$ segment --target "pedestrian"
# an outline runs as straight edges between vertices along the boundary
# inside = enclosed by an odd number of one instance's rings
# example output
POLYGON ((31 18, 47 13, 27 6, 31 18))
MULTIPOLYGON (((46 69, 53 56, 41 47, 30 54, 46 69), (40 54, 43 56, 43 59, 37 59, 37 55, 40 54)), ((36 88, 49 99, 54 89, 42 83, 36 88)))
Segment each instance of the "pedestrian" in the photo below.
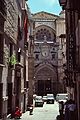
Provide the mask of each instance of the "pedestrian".
POLYGON ((69 111, 69 116, 70 120, 76 120, 76 105, 74 100, 70 100, 70 104, 68 105, 69 111))
POLYGON ((76 120, 76 107, 75 100, 74 102, 71 98, 69 101, 68 99, 64 106, 65 107, 65 111, 64 120, 76 120))
POLYGON ((59 112, 62 117, 63 114, 64 105, 63 101, 60 101, 59 104, 59 112))
POLYGON ((63 120, 64 118, 63 112, 64 108, 64 105, 63 101, 60 101, 59 104, 59 110, 60 116, 60 120, 63 120))
POLYGON ((69 111, 68 104, 69 106, 69 101, 67 100, 64 106, 64 112, 65 110, 64 116, 64 120, 69 120, 69 111))
POLYGON ((20 107, 16 107, 15 114, 15 118, 20 118, 22 115, 22 113, 20 109, 18 108, 20 107))
POLYGON ((30 115, 33 115, 33 105, 30 105, 30 109, 29 107, 30 111, 30 115))

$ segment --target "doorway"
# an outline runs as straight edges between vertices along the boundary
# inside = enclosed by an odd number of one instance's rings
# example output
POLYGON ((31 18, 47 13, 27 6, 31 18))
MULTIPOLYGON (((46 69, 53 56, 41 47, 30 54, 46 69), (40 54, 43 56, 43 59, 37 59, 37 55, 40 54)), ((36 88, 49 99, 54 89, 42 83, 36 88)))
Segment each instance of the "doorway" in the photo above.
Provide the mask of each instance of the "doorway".
POLYGON ((7 87, 8 91, 8 114, 10 114, 12 110, 12 83, 7 83, 8 89, 7 87))
POLYGON ((18 77, 16 79, 16 106, 20 107, 20 100, 21 88, 21 79, 22 78, 18 77))
POLYGON ((51 84, 51 80, 38 80, 38 95, 41 95, 42 96, 52 92, 51 84))

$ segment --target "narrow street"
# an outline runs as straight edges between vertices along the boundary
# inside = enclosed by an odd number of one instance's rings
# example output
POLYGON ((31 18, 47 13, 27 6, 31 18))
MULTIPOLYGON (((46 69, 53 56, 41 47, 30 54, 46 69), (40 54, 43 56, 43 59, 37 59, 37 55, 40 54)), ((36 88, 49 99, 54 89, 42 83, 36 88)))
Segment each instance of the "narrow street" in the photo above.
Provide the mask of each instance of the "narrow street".
POLYGON ((45 102, 43 107, 35 107, 33 111, 33 115, 29 115, 29 111, 23 114, 21 118, 21 120, 56 120, 56 116, 59 114, 58 109, 58 103, 56 102, 53 104, 46 104, 45 102))
POLYGON ((69 120, 80 120, 80 0, 0 0, 0 120, 17 120, 13 118, 19 118, 18 120, 56 120, 56 117, 62 119, 67 116, 69 120), (47 101, 47 103, 55 103, 53 104, 47 104, 42 101, 47 101), (30 114, 33 110, 33 114, 31 116, 30 114), (63 94, 66 96, 64 100, 63 94), (66 102, 65 106, 62 104, 66 102), (37 106, 44 106, 42 107, 35 107, 37 106), (58 115, 60 111, 60 117, 58 115), (60 97, 60 99, 57 98, 60 97), (64 112, 64 114, 61 113, 64 112), (35 101, 35 106, 34 104, 35 101))

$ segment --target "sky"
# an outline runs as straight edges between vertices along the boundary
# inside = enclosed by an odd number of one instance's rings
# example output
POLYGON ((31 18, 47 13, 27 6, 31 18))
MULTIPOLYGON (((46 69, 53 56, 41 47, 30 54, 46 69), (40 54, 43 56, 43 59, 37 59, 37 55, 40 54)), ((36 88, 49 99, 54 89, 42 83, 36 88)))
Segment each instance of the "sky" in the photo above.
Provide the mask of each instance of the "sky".
POLYGON ((42 11, 54 14, 59 15, 59 14, 61 11, 62 10, 59 4, 58 0, 28 0, 28 2, 27 2, 30 9, 31 13, 41 12, 42 11))

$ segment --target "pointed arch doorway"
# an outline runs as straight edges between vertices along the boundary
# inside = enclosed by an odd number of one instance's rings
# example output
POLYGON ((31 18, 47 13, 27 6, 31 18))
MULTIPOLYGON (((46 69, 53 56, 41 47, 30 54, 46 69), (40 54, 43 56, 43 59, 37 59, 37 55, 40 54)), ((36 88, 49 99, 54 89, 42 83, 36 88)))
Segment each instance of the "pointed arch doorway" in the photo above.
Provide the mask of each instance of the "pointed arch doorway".
POLYGON ((57 78, 57 71, 55 67, 53 68, 49 67, 51 66, 45 65, 41 65, 43 66, 39 67, 35 73, 35 92, 37 95, 41 95, 42 96, 47 94, 50 93, 56 94, 57 92, 57 81, 58 83, 57 78))

